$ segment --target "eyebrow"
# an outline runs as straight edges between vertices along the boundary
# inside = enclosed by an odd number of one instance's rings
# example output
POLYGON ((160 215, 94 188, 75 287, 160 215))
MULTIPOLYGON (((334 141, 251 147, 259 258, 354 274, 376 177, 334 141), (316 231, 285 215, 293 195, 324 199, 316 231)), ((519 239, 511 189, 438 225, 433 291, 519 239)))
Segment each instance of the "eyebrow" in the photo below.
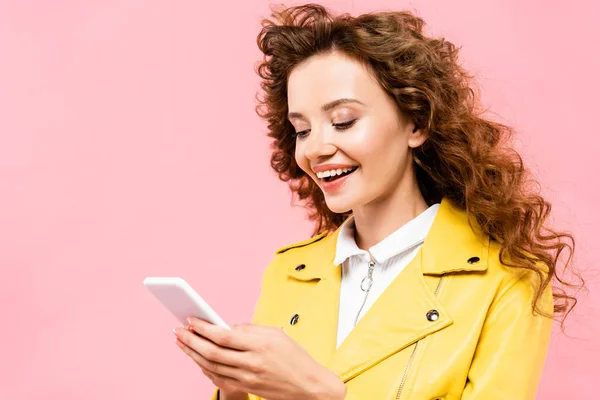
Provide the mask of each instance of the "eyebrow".
MULTIPOLYGON (((360 104, 364 106, 364 104, 358 100, 350 98, 342 98, 330 102, 325 104, 321 106, 321 111, 326 112, 330 110, 343 104, 354 103, 360 104)), ((288 115, 288 119, 297 118, 301 118, 305 117, 300 113, 296 112, 289 112, 288 115)))

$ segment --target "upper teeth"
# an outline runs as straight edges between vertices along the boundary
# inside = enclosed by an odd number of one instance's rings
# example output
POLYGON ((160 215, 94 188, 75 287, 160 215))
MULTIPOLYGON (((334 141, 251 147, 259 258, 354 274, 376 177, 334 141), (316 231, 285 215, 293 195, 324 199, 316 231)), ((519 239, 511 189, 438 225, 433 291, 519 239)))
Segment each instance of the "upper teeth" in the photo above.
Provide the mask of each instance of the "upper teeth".
POLYGON ((319 179, 340 175, 349 171, 353 169, 353 167, 349 168, 345 168, 330 170, 326 171, 318 172, 316 174, 319 179))

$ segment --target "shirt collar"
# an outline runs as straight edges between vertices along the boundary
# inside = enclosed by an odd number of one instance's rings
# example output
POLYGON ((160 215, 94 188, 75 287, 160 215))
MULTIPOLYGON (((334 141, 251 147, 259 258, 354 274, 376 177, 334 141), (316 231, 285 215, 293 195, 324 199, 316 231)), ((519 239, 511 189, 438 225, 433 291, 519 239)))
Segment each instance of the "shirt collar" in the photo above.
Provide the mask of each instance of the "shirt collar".
MULTIPOLYGON (((377 263, 382 263, 394 256, 398 255, 423 243, 432 225, 437 213, 440 204, 434 204, 422 213, 392 233, 380 242, 369 249, 369 251, 377 263)), ((354 217, 349 217, 343 224, 340 229, 336 245, 336 252, 334 262, 335 265, 340 265, 349 258, 353 256, 367 254, 367 252, 359 248, 354 238, 355 228, 354 217)))

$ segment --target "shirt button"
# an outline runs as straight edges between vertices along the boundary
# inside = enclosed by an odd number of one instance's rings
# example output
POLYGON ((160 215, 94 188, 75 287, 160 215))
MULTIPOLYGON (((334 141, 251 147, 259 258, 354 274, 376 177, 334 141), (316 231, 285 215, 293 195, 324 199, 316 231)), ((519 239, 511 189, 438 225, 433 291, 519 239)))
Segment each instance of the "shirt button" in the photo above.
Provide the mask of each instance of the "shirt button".
POLYGON ((434 321, 438 320, 439 316, 439 312, 436 310, 431 310, 426 313, 426 317, 428 320, 433 322, 434 321))
POLYGON ((291 318, 290 323, 291 325, 295 325, 298 321, 299 320, 299 316, 300 315, 296 314, 291 318))
POLYGON ((478 257, 473 257, 469 259, 466 261, 470 264, 474 264, 480 261, 480 258, 478 257))
POLYGON ((296 272, 297 271, 300 271, 304 269, 306 267, 305 264, 301 264, 295 267, 296 272))

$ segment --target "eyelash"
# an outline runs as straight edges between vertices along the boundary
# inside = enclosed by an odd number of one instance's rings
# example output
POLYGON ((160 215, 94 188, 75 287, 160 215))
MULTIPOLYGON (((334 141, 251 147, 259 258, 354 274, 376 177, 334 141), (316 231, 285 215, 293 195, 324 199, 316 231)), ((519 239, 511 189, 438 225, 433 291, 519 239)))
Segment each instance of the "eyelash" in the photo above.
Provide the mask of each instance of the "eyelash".
MULTIPOLYGON (((357 120, 358 119, 355 119, 342 123, 332 124, 338 131, 344 131, 350 128, 354 125, 357 120)), ((295 136, 301 139, 305 137, 304 135, 310 132, 310 130, 303 130, 305 131, 296 132, 295 136)))

